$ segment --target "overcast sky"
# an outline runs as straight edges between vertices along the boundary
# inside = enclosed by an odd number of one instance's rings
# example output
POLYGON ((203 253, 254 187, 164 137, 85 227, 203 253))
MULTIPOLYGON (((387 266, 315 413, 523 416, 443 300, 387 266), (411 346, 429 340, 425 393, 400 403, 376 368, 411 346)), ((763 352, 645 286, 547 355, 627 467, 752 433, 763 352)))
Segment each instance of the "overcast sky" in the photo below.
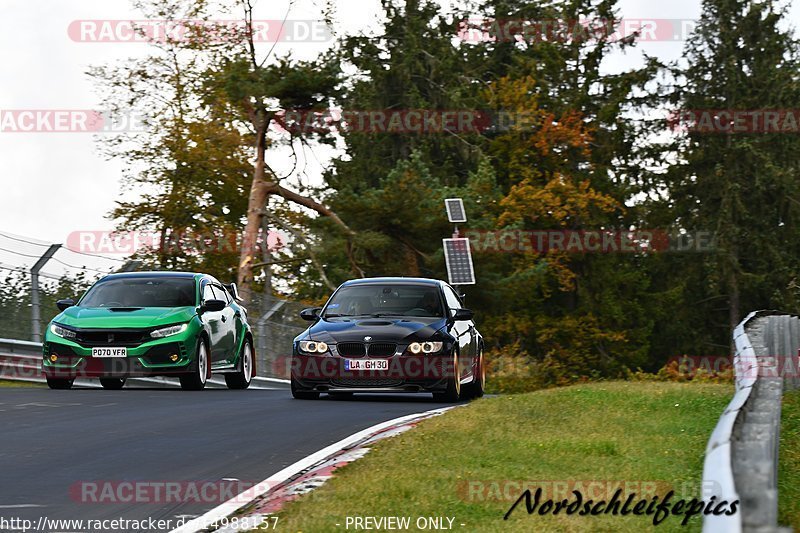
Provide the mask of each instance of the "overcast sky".
MULTIPOLYGON (((115 224, 105 217, 120 196, 121 163, 101 158, 93 133, 14 132, 0 128, 0 175, 2 179, 2 208, 0 212, 0 232, 40 242, 63 243, 72 232, 111 230, 115 224)), ((147 53, 147 44, 124 42, 76 42, 67 31, 73 21, 142 19, 141 15, 131 8, 129 0, 4 0, 0 6, 0 56, 5 67, 0 72, 0 113, 12 110, 62 110, 99 109, 99 104, 91 82, 85 74, 88 67, 147 53)), ((622 0, 621 17, 628 19, 696 19, 700 11, 700 0, 622 0)), ((380 19, 379 0, 341 0, 336 15, 337 31, 379 31, 380 19)), ((29 266, 33 259, 1 250, 10 249, 33 256, 44 249, 0 236, 0 265, 29 266)), ((683 45, 679 40, 643 43, 639 49, 669 61, 680 57, 683 45)), ((289 52, 300 58, 311 58, 331 44, 324 42, 277 43, 277 54, 289 52)), ((289 15, 289 20, 312 20, 321 18, 321 0, 296 0, 289 15)), ((289 0, 260 0, 255 18, 262 19, 284 19, 289 0)), ((71 255, 65 250, 56 255, 64 262, 104 269, 116 262, 71 255)), ((640 52, 616 56, 608 65, 609 70, 620 70, 640 65, 640 52)), ((313 178, 332 154, 321 152, 309 160, 306 172, 313 178)), ((796 2, 792 7, 792 25, 800 21, 800 11, 796 2)), ((272 160, 277 168, 286 168, 283 160, 272 160)), ((67 268, 53 266, 48 269, 56 274, 67 268)))

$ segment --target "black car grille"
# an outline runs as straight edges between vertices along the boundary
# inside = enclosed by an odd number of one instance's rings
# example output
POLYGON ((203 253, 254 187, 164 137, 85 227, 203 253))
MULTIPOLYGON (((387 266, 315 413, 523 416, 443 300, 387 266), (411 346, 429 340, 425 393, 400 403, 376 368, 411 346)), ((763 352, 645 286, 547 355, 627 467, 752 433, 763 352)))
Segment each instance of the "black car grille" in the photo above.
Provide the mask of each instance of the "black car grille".
POLYGON ((354 342, 342 342, 337 344, 337 350, 339 355, 349 357, 362 357, 366 355, 364 343, 354 342))
POLYGON ((131 329, 120 330, 78 330, 76 339, 75 340, 78 344, 89 347, 96 346, 133 347, 137 346, 150 339, 149 330, 131 329))
POLYGON ((349 342, 342 342, 337 344, 337 349, 340 356, 351 357, 363 357, 368 354, 371 357, 390 357, 396 352, 397 344, 393 343, 371 343, 349 342))
POLYGON ((370 357, 387 357, 391 356, 395 353, 397 345, 393 343, 373 343, 369 344, 368 353, 370 357))
POLYGON ((353 388, 370 387, 394 387, 403 385, 403 381, 401 380, 386 378, 340 378, 332 381, 333 386, 353 388))

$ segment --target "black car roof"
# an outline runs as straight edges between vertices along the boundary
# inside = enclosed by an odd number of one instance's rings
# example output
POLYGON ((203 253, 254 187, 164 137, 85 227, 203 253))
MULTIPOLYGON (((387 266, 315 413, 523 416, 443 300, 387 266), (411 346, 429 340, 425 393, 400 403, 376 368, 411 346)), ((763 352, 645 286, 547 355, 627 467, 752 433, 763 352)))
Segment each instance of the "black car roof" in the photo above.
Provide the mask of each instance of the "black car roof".
POLYGON ((444 283, 440 280, 427 278, 407 277, 375 277, 373 278, 362 278, 350 280, 342 284, 342 286, 346 286, 366 284, 391 283, 427 284, 428 285, 441 285, 444 283))

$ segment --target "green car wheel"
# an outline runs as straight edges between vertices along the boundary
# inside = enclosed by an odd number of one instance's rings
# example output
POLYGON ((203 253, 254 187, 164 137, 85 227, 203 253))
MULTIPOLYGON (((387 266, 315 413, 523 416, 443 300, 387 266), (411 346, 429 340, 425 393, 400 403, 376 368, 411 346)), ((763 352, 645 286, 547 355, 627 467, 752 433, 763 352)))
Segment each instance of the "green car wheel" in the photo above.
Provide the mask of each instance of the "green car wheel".
POLYGON ((233 373, 229 373, 225 374, 225 378, 226 384, 229 389, 241 390, 249 388, 252 379, 253 367, 253 351, 251 342, 249 340, 244 342, 240 359, 237 370, 233 373))
POLYGON ((208 352, 205 341, 201 340, 198 343, 196 353, 196 363, 193 371, 187 374, 180 376, 180 383, 183 390, 202 390, 205 388, 208 371, 208 352))

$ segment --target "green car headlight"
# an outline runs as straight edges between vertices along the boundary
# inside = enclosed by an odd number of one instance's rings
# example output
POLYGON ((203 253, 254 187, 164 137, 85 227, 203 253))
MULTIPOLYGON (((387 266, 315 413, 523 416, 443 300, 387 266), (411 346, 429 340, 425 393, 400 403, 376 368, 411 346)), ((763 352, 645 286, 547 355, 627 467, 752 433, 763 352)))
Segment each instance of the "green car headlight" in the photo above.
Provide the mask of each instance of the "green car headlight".
POLYGON ((184 323, 185 324, 176 325, 158 329, 151 332, 150 336, 154 338, 162 338, 174 335, 185 332, 188 328, 188 324, 184 323))
POLYGON ((77 335, 75 331, 69 330, 55 323, 50 325, 50 331, 55 335, 67 339, 75 339, 77 335))

